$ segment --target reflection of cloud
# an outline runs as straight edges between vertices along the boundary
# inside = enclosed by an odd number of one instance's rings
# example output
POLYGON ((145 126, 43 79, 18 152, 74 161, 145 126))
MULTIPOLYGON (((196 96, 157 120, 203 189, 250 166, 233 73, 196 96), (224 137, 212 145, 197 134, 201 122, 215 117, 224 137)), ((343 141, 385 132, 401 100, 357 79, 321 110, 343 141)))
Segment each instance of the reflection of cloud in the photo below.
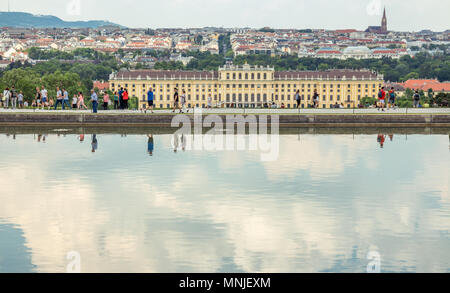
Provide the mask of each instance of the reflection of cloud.
POLYGON ((0 183, 3 187, 0 217, 20 227, 31 251, 32 261, 40 272, 65 271, 67 252, 74 250, 81 252, 82 272, 207 272, 224 270, 223 260, 228 258, 236 270, 262 272, 287 272, 336 270, 365 272, 367 250, 374 244, 381 252, 383 270, 445 271, 450 265, 448 233, 449 193, 448 149, 442 153, 440 137, 412 137, 407 145, 389 141, 381 152, 374 136, 359 136, 354 140, 348 136, 304 136, 299 143, 296 136, 281 136, 280 141, 281 152, 278 162, 261 163, 257 154, 249 152, 189 152, 174 154, 170 146, 171 136, 155 136, 156 156, 149 158, 145 150, 146 138, 137 136, 126 138, 101 135, 99 152, 92 157, 89 144, 81 144, 69 135, 65 140, 50 136, 45 146, 33 144, 31 150, 28 138, 21 137, 16 141, 0 139, 2 159, 0 183), (392 169, 403 163, 410 163, 406 168, 392 169), (35 149, 50 156, 35 156, 35 149), (124 150, 123 156, 117 159, 117 153, 124 150), (414 160, 406 161, 413 154, 414 160))
MULTIPOLYGON (((280 137, 280 155, 277 161, 265 163, 265 168, 267 172, 269 179, 281 181, 298 176, 298 171, 301 170, 307 171, 309 176, 313 179, 327 178, 330 176, 337 176, 343 173, 345 167, 350 167, 355 165, 358 161, 357 155, 361 155, 360 151, 369 148, 371 141, 367 140, 359 140, 356 143, 351 136, 327 136, 315 135, 289 136, 285 135, 280 137)), ((376 164, 370 158, 366 158, 365 163, 369 165, 376 164)))

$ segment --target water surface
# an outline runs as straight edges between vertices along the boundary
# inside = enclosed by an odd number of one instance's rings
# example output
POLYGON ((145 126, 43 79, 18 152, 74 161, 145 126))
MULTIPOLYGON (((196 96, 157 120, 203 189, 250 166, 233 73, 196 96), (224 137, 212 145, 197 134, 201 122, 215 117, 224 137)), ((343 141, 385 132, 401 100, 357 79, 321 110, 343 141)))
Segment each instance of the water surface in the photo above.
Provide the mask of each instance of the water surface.
POLYGON ((162 129, 123 130, 75 129, 29 128, 23 131, 18 128, 8 134, 0 134, 0 272, 66 272, 67 252, 74 251, 80 252, 82 272, 366 272, 368 251, 377 251, 381 256, 381 271, 386 272, 450 272, 450 214, 449 169, 450 163, 449 130, 438 131, 424 130, 349 130, 291 129, 280 134, 280 154, 275 162, 261 162, 259 153, 254 151, 219 152, 183 150, 181 142, 175 152, 172 143, 173 135, 162 129), (150 156, 148 134, 153 134, 153 150, 150 156))

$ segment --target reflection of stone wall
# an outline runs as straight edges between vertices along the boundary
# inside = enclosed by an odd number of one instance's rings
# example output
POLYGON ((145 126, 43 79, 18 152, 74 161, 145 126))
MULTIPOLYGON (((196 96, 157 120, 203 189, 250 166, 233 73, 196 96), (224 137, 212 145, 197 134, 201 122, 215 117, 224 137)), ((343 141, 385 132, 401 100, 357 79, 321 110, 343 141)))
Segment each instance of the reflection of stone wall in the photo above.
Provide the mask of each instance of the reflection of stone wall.
MULTIPOLYGON (((138 125, 140 126, 122 125, 118 126, 104 125, 92 126, 94 125, 70 126, 65 126, 62 128, 49 125, 41 125, 37 126, 25 125, 0 125, 0 134, 14 134, 18 135, 29 134, 84 134, 115 134, 138 135, 146 134, 161 135, 173 134, 176 129, 166 126, 138 125)), ((333 126, 312 126, 302 126, 282 127, 278 130, 280 135, 318 134, 355 135, 375 135, 381 133, 389 133, 401 135, 426 134, 431 135, 450 135, 450 127, 440 126, 427 127, 419 126, 411 126, 407 127, 395 126, 354 126, 350 125, 337 127, 333 126)), ((211 128, 203 128, 203 133, 207 133, 211 128)))
MULTIPOLYGON (((380 114, 376 115, 356 114, 351 114, 333 115, 323 114, 318 115, 312 114, 296 114, 288 115, 279 115, 279 119, 280 125, 290 126, 311 125, 319 125, 342 126, 348 125, 357 126, 388 126, 392 124, 396 126, 428 125, 439 126, 450 126, 450 114, 408 114, 388 115, 380 114)), ((157 125, 170 126, 174 115, 163 115, 115 114, 102 115, 86 114, 79 114, 61 115, 49 114, 15 113, 13 114, 3 113, 0 116, 0 125, 6 123, 27 125, 32 124, 47 124, 55 126, 64 125, 112 125, 117 126, 118 124, 125 125, 157 125)), ((187 115, 191 120, 193 123, 193 115, 187 115)), ((220 115, 225 122, 226 115, 220 115)), ((270 114, 266 122, 270 124, 270 114)))

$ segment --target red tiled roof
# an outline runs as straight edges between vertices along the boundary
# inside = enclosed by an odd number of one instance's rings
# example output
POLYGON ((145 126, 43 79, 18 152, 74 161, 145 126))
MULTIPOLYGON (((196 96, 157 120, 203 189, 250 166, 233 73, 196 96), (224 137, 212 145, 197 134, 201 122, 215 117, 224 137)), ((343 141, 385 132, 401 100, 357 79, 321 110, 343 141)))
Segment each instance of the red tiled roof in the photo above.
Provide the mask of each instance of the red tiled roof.
POLYGON ((341 30, 336 30, 336 33, 350 33, 357 32, 357 30, 355 29, 343 29, 341 30))
POLYGON ((315 53, 320 54, 343 54, 339 51, 333 50, 321 50, 323 51, 318 51, 315 53))
POLYGON ((433 79, 424 79, 422 80, 409 80, 404 83, 403 84, 404 87, 416 90, 422 90, 427 91, 431 89, 436 92, 444 91, 446 92, 450 92, 450 82, 442 83, 437 80, 433 79))
POLYGON ((398 52, 395 50, 375 50, 374 49, 373 54, 395 54, 398 52))
POLYGON ((109 82, 94 81, 93 84, 93 88, 99 88, 97 89, 101 90, 109 89, 109 82))

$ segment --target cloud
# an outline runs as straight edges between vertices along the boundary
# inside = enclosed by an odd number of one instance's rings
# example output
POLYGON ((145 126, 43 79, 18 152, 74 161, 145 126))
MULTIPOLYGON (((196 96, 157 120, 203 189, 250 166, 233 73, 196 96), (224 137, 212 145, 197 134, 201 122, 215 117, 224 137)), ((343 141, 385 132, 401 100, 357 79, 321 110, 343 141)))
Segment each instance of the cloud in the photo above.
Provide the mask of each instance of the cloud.
MULTIPOLYGON (((380 14, 367 12, 367 6, 374 1, 380 2, 381 6, 386 6, 388 14, 388 25, 390 29, 404 31, 418 31, 426 28, 441 31, 448 29, 448 12, 450 8, 450 2, 438 0, 429 0, 425 6, 422 0, 403 1, 397 0, 338 0, 334 1, 324 0, 309 1, 287 0, 192 0, 188 1, 184 0, 151 1, 135 0, 122 1, 114 0, 102 0, 92 1, 80 0, 80 14, 68 13, 67 6, 72 0, 61 1, 45 0, 38 1, 24 0, 16 0, 13 4, 14 11, 24 11, 41 14, 52 14, 68 20, 87 20, 98 19, 107 20, 131 27, 199 27, 210 26, 243 27, 248 26, 257 28, 268 26, 280 28, 317 28, 334 29, 349 28, 364 29, 369 25, 380 25, 380 14)), ((7 1, 3 0, 3 5, 6 9, 7 1)))

